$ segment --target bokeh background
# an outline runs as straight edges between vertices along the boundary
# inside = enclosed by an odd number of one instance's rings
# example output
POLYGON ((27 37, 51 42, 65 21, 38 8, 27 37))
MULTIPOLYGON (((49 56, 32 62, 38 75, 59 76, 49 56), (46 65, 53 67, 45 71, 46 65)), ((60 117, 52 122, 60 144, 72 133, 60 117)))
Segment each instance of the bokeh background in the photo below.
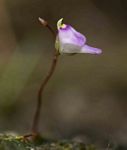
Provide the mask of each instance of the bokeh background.
POLYGON ((51 81, 47 85, 43 98, 43 106, 41 114, 40 130, 44 137, 57 139, 72 138, 80 140, 84 140, 89 143, 93 142, 102 143, 106 141, 114 141, 120 143, 127 144, 127 0, 81 0, 26 0, 0 0, 0 132, 10 131, 14 131, 18 133, 25 133, 30 131, 33 115, 35 111, 38 90, 40 85, 48 71, 52 60, 52 55, 54 48, 54 41, 50 32, 39 24, 38 17, 41 17, 47 20, 56 31, 56 23, 60 18, 64 18, 65 23, 70 24, 87 37, 87 44, 103 49, 103 54, 99 56, 84 54, 85 55, 64 56, 60 56, 59 63, 51 81))

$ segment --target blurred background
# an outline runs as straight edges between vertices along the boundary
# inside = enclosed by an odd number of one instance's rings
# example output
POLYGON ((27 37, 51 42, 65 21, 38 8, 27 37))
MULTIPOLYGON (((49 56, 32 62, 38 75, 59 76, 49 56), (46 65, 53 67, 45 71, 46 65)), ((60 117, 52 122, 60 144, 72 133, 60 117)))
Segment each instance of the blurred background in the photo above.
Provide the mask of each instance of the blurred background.
POLYGON ((56 23, 60 18, 64 18, 64 22, 71 25, 76 29, 87 37, 87 44, 103 49, 103 54, 99 56, 84 54, 85 55, 64 56, 60 56, 58 65, 52 79, 48 84, 43 95, 43 104, 41 113, 40 130, 44 137, 57 139, 72 138, 85 141, 89 143, 94 142, 104 143, 106 141, 115 141, 115 142, 127 144, 127 1, 125 0, 61 0, 26 0, 0 0, 0 77, 0 132, 10 131, 14 131, 18 133, 25 133, 30 131, 33 115, 35 111, 38 90, 51 64, 54 47, 54 41, 50 32, 39 24, 38 17, 41 17, 47 20, 56 31, 56 23))

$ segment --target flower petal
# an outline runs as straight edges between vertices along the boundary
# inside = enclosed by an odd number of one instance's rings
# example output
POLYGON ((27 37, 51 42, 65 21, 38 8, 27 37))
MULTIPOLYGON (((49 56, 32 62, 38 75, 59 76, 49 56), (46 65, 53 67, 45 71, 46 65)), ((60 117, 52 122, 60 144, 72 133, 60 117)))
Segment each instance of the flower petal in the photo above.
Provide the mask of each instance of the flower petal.
POLYGON ((71 54, 75 53, 79 53, 81 48, 80 46, 75 45, 67 43, 63 44, 63 42, 60 46, 59 51, 61 53, 71 53, 71 54))
POLYGON ((86 40, 85 36, 78 32, 73 28, 69 25, 64 24, 62 25, 61 26, 59 22, 58 26, 59 28, 58 29, 58 33, 59 41, 62 43, 66 43, 73 44, 79 46, 83 46, 85 44, 86 40))
POLYGON ((96 48, 86 45, 85 45, 81 48, 80 53, 84 53, 97 54, 101 54, 102 52, 102 50, 98 48, 96 48))
POLYGON ((59 29, 58 33, 59 39, 61 43, 67 43, 76 45, 81 46, 83 46, 85 44, 86 38, 81 34, 72 28, 71 26, 67 25, 66 28, 59 29))
POLYGON ((102 52, 101 49, 96 48, 89 46, 85 44, 86 42, 86 37, 82 34, 78 32, 72 27, 69 25, 64 24, 62 23, 63 19, 64 18, 60 19, 57 23, 57 25, 58 33, 56 39, 55 48, 59 51, 60 55, 62 53, 85 53, 96 54, 100 54, 102 52))

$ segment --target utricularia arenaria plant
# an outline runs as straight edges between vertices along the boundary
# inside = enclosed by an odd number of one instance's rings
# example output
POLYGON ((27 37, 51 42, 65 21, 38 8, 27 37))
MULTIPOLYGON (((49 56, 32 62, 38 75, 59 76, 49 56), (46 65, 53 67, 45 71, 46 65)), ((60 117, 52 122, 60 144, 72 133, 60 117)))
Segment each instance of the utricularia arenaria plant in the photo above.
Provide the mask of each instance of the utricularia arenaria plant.
POLYGON ((82 34, 74 29, 71 25, 64 24, 63 22, 63 18, 59 20, 58 19, 57 26, 57 34, 53 29, 48 23, 48 22, 41 18, 39 18, 40 23, 44 26, 48 28, 49 30, 53 35, 54 36, 55 48, 52 60, 51 69, 50 67, 48 74, 47 72, 47 76, 44 79, 38 91, 38 95, 37 102, 36 110, 35 114, 33 118, 32 130, 32 134, 29 134, 34 136, 39 134, 38 129, 38 127, 40 116, 41 107, 42 99, 43 92, 48 82, 53 74, 56 67, 57 61, 58 63, 58 58, 60 55, 67 54, 71 56, 74 54, 82 53, 83 54, 85 53, 94 54, 98 55, 102 53, 102 50, 98 48, 92 47, 86 44, 86 37, 82 34))

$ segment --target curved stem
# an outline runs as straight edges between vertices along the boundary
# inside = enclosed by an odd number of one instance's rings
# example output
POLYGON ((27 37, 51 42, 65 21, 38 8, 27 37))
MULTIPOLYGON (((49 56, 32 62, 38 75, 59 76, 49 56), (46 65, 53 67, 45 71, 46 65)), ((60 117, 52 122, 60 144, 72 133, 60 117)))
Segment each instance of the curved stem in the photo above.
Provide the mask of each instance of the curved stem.
MULTIPOLYGON (((32 133, 36 135, 37 133, 38 135, 38 126, 40 118, 40 116, 42 105, 42 95, 47 84, 53 74, 55 70, 58 59, 59 54, 55 49, 52 62, 51 67, 47 75, 44 79, 42 83, 38 92, 38 96, 36 109, 33 120, 32 129, 32 133)), ((52 28, 46 21, 41 18, 39 18, 40 23, 44 26, 48 28, 51 33, 52 33, 55 38, 56 38, 56 34, 52 28)))
POLYGON ((47 75, 41 85, 38 93, 38 97, 36 110, 33 121, 32 128, 32 132, 34 133, 38 133, 38 126, 40 117, 40 113, 42 105, 42 95, 45 88, 48 82, 53 74, 55 70, 58 59, 58 55, 59 56, 56 52, 53 57, 53 59, 51 67, 47 75))

